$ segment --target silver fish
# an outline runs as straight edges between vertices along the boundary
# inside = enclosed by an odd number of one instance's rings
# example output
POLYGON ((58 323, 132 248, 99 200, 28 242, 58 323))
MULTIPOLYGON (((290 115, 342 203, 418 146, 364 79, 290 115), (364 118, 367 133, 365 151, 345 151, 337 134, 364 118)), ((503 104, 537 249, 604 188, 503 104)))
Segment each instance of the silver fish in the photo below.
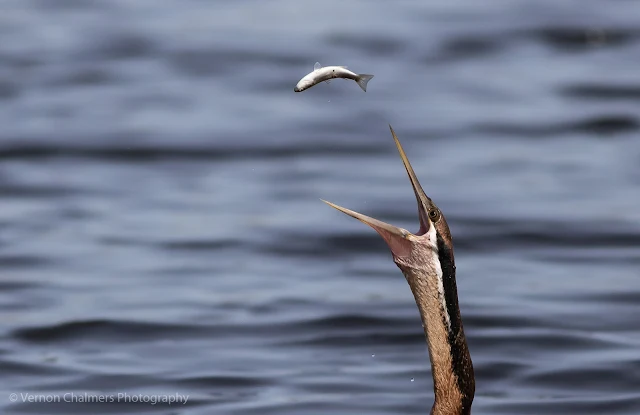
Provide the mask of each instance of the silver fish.
POLYGON ((335 78, 352 79, 366 92, 367 83, 375 75, 365 74, 357 74, 348 70, 346 66, 332 66, 322 67, 319 62, 316 62, 314 66, 314 71, 308 74, 298 82, 294 89, 295 92, 301 92, 323 81, 329 82, 330 80, 335 78))

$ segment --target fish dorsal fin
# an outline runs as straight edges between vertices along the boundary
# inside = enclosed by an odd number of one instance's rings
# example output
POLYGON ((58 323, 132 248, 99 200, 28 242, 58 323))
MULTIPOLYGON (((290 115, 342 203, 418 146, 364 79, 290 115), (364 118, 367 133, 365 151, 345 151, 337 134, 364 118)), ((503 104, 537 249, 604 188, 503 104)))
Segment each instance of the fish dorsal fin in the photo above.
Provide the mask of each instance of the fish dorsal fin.
POLYGON ((338 66, 338 67, 346 69, 348 69, 348 66, 338 66))
POLYGON ((319 70, 322 66, 321 65, 319 62, 316 62, 314 66, 314 71, 315 71, 319 70))

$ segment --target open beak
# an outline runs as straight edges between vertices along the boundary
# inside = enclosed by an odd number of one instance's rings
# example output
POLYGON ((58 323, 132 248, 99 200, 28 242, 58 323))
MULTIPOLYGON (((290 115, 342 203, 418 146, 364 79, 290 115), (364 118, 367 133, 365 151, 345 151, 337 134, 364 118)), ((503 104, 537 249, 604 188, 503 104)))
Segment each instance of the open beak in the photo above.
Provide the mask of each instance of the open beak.
MULTIPOLYGON (((368 225, 378 232, 388 245, 394 256, 399 257, 405 257, 410 255, 411 251, 412 242, 410 238, 412 234, 406 230, 386 223, 370 217, 323 200, 326 203, 332 207, 368 225)), ((430 226, 427 214, 427 209, 431 202, 423 190, 399 141, 394 131, 390 126, 391 132, 412 185, 417 200, 420 223, 420 229, 417 235, 421 235, 427 232, 430 226)))
POLYGON ((420 229, 415 235, 423 235, 429 230, 428 208, 431 204, 431 201, 425 193, 421 186, 413 169, 392 127, 389 126, 392 135, 409 178, 417 200, 420 229))
POLYGON ((373 228, 386 242, 394 256, 401 257, 409 256, 411 252, 411 242, 407 237, 412 234, 406 230, 386 223, 362 214, 339 206, 327 201, 320 199, 330 206, 352 217, 357 219, 373 228))

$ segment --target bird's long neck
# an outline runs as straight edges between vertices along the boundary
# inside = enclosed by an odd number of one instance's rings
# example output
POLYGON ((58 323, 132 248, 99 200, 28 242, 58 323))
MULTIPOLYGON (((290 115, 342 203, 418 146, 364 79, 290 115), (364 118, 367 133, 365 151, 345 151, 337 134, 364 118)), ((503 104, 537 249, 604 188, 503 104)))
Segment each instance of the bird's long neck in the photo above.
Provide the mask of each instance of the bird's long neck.
POLYGON ((425 267, 403 270, 408 281, 419 309, 428 345, 434 384, 435 401, 431 411, 431 415, 464 415, 469 414, 475 391, 475 385, 473 368, 465 337, 459 308, 453 255, 439 238, 438 243, 438 260, 425 267))

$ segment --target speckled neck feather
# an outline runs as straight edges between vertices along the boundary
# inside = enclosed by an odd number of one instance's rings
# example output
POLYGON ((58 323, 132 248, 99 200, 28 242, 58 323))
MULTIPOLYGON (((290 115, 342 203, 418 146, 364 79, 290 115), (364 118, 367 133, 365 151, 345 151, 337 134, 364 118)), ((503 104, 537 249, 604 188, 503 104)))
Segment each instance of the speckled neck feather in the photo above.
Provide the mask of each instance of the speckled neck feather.
POLYGON ((396 261, 406 278, 413 294, 420 313, 428 346, 434 384, 435 401, 431 411, 432 415, 469 415, 475 391, 474 371, 466 341, 459 309, 455 273, 455 266, 452 253, 448 247, 433 229, 428 237, 435 243, 431 246, 415 245, 410 259, 396 261))

